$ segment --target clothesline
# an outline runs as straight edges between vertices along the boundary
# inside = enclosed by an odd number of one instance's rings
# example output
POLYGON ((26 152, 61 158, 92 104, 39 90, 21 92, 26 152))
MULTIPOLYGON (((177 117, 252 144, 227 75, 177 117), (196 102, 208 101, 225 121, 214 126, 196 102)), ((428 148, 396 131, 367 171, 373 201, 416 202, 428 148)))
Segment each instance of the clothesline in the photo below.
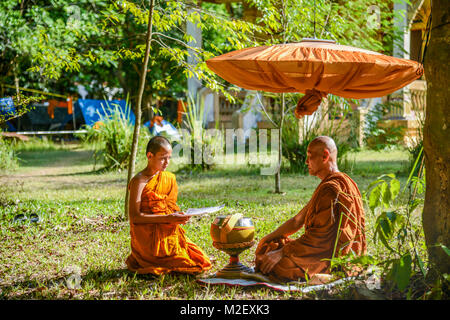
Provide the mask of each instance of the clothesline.
MULTIPOLYGON (((58 94, 45 92, 40 90, 32 89, 27 88, 19 87, 19 90, 33 92, 33 93, 37 93, 47 95, 58 97, 66 99, 70 97, 68 96, 58 94)), ((16 89, 16 87, 14 86, 2 83, 1 86, 5 87, 10 88, 16 89)))

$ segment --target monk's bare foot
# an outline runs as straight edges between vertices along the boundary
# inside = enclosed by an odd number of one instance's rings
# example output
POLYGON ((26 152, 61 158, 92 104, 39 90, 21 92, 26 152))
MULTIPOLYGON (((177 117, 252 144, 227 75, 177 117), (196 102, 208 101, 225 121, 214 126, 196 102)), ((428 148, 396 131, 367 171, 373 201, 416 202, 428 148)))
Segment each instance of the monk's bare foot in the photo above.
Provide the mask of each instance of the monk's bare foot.
POLYGON ((316 274, 310 279, 309 284, 310 285, 316 285, 325 284, 331 281, 332 279, 332 275, 326 274, 316 274))

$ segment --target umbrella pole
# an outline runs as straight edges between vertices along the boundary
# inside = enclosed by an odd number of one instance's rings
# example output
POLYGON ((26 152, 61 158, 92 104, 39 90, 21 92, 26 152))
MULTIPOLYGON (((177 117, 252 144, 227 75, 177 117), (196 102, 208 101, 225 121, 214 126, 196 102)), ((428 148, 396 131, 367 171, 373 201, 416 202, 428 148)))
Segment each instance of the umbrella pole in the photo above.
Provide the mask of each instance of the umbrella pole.
POLYGON ((281 93, 281 109, 279 129, 279 133, 278 154, 278 169, 275 175, 275 193, 279 193, 279 194, 283 193, 281 190, 281 176, 280 176, 282 157, 282 129, 284 120, 285 104, 285 93, 281 93))

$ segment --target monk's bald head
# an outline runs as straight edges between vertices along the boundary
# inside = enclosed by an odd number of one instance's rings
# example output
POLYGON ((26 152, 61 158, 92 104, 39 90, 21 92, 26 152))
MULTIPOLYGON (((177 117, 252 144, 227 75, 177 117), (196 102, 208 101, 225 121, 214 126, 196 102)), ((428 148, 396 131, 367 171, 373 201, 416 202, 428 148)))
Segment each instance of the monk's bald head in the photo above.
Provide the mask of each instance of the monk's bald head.
POLYGON ((312 151, 320 153, 323 153, 324 150, 327 150, 329 152, 331 160, 335 162, 336 162, 337 156, 337 148, 335 143, 333 139, 327 136, 319 136, 312 140, 309 145, 308 148, 312 151))
POLYGON ((146 152, 146 153, 150 152, 154 155, 159 151, 163 149, 167 150, 171 149, 171 145, 169 140, 166 138, 162 136, 153 136, 155 137, 151 138, 147 145, 146 152))

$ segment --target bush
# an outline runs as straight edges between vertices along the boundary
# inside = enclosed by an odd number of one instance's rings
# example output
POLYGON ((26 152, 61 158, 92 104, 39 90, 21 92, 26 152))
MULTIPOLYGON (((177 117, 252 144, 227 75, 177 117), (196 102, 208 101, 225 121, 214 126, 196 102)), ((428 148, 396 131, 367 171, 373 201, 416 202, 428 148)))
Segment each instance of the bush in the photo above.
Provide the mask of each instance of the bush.
MULTIPOLYGON (((204 159, 204 155, 215 156, 219 149, 222 153, 224 146, 222 136, 214 135, 208 135, 206 130, 203 127, 204 111, 204 101, 200 101, 198 109, 193 99, 188 99, 186 110, 184 123, 190 133, 188 137, 184 137, 180 143, 190 150, 189 158, 191 162, 179 168, 179 171, 187 170, 196 171, 204 171, 212 169, 215 165, 212 159, 204 159), (201 163, 195 163, 195 153, 201 153, 201 163), (200 146, 199 151, 194 147, 200 146), (193 133, 201 133, 201 135, 196 135, 193 133)), ((219 131, 218 130, 219 135, 224 134, 219 131)), ((218 123, 216 123, 216 130, 218 126, 218 123)))
POLYGON ((285 123, 283 127, 282 136, 282 152, 283 156, 288 160, 289 164, 289 170, 287 171, 305 174, 309 171, 305 163, 306 159, 307 146, 313 138, 305 139, 299 144, 299 122, 297 118, 292 114, 288 114, 285 119, 285 123))
MULTIPOLYGON (((112 108, 107 104, 108 112, 105 112, 106 116, 100 115, 100 120, 92 126, 85 125, 84 128, 89 132, 78 135, 84 143, 92 144, 95 150, 94 154, 95 164, 99 160, 103 161, 104 166, 108 170, 121 170, 128 167, 131 151, 133 134, 135 126, 128 121, 130 108, 127 102, 125 114, 115 103, 112 108)), ((142 127, 138 146, 138 150, 143 150, 150 137, 150 132, 144 127, 142 127)), ((138 158, 146 153, 138 151, 138 158)))
POLYGON ((344 99, 336 97, 331 97, 328 104, 323 104, 313 115, 309 123, 303 122, 303 126, 301 129, 303 138, 299 144, 299 135, 300 129, 298 119, 291 113, 285 116, 282 135, 282 151, 283 155, 288 161, 290 166, 288 171, 305 174, 309 171, 305 162, 306 160, 307 147, 312 140, 318 136, 325 135, 331 137, 335 141, 338 151, 338 167, 346 161, 346 157, 349 151, 351 151, 353 140, 351 136, 351 131, 347 130, 344 121, 349 113, 350 109, 348 103, 344 99), (343 111, 335 107, 338 104, 343 106, 343 111), (334 119, 338 118, 338 121, 328 121, 334 119))
POLYGON ((393 127, 391 126, 381 127, 378 122, 393 109, 399 107, 398 102, 388 102, 386 103, 376 104, 368 113, 365 120, 364 137, 365 142, 368 148, 374 150, 380 150, 391 147, 396 146, 401 142, 404 135, 404 127, 393 127))
POLYGON ((17 168, 18 166, 18 159, 16 154, 11 143, 1 136, 0 137, 0 172, 3 172, 9 170, 13 170, 17 168))

